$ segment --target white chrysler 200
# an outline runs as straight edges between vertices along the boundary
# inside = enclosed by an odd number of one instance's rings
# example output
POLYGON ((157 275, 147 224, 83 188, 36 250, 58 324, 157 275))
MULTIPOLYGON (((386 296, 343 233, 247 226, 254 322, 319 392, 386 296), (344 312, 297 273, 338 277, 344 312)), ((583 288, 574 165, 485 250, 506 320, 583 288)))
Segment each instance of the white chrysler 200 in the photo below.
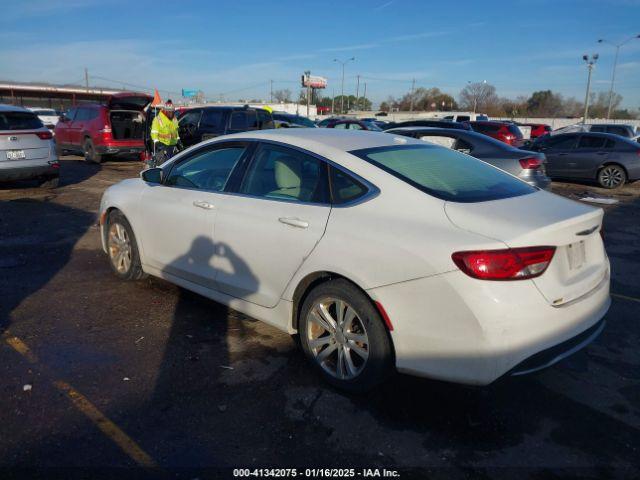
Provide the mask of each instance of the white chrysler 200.
POLYGON ((601 236, 602 211, 535 188, 494 167, 459 152, 392 134, 324 129, 285 129, 250 132, 221 137, 195 145, 161 166, 108 188, 101 201, 100 218, 103 246, 116 275, 129 281, 151 273, 293 334, 298 333, 305 354, 328 381, 346 390, 363 391, 382 381, 394 368, 404 373, 482 386, 504 375, 517 375, 545 368, 586 345, 601 332, 609 305, 610 267, 601 236))

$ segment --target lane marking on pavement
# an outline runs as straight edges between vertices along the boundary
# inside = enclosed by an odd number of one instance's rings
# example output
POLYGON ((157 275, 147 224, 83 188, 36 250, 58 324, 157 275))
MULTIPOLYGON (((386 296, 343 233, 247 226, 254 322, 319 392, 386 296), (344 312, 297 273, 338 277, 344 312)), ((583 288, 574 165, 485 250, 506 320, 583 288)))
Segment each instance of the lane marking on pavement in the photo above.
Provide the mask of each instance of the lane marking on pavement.
MULTIPOLYGON (((65 395, 81 413, 83 413, 86 417, 127 455, 139 465, 148 468, 156 468, 158 464, 130 437, 112 421, 101 412, 84 396, 69 384, 61 380, 54 380, 53 385, 65 395)), ((38 364, 38 358, 22 340, 6 331, 2 335, 4 341, 31 364, 38 364)), ((46 371, 46 366, 39 365, 40 368, 46 371)))
POLYGON ((633 297, 619 294, 613 293, 611 293, 611 296, 615 298, 618 298, 630 301, 636 302, 640 302, 640 298, 633 297))
POLYGON ((54 385, 65 394, 82 413, 87 417, 107 436, 115 443, 131 458, 138 464, 145 467, 152 468, 157 466, 153 459, 133 440, 114 423, 98 410, 90 401, 71 386, 65 382, 59 380, 54 382, 54 385))

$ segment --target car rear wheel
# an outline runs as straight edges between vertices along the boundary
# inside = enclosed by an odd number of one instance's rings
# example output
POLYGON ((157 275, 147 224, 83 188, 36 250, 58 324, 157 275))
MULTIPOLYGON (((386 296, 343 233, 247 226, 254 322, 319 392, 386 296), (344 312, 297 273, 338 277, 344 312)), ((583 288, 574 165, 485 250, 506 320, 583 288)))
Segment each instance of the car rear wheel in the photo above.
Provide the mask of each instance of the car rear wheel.
POLYGON ((118 277, 124 280, 137 280, 146 277, 142 269, 136 241, 134 234, 129 223, 122 213, 116 210, 109 215, 107 223, 107 250, 109 257, 111 268, 118 277))
POLYGON ((346 280, 338 279, 322 284, 311 291, 303 305, 300 318, 300 340, 303 350, 316 369, 329 383, 343 390, 354 392, 366 392, 386 379, 393 370, 393 355, 390 339, 380 315, 370 300, 362 291, 346 280))
POLYGON ((597 179, 600 186, 609 189, 619 188, 625 184, 627 180, 626 172, 622 166, 613 164, 611 165, 605 165, 598 173, 597 179))
POLYGON ((85 160, 89 163, 94 163, 98 164, 102 162, 102 156, 96 152, 95 148, 91 139, 87 138, 83 145, 83 151, 85 160))

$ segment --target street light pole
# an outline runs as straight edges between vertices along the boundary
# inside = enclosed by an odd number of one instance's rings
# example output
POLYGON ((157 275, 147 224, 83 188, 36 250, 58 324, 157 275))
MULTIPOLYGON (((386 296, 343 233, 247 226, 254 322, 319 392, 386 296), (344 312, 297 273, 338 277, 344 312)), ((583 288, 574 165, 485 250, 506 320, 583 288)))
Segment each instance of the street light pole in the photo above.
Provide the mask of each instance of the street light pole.
POLYGON ((339 62, 342 66, 342 72, 341 93, 341 114, 344 113, 344 83, 345 69, 345 65, 350 61, 355 61, 355 57, 352 57, 348 59, 343 61, 338 59, 334 59, 334 62, 339 62))
POLYGON ((616 49, 612 73, 611 83, 610 87, 608 108, 607 115, 607 119, 609 119, 611 114, 613 94, 615 80, 615 76, 618 58, 620 47, 634 39, 640 38, 640 34, 631 37, 618 44, 615 44, 605 39, 599 39, 597 43, 606 43, 615 47, 616 49))
POLYGON ((592 71, 598 58, 598 54, 592 54, 590 58, 586 53, 582 58, 586 62, 588 70, 588 79, 585 98, 583 122, 581 123, 585 124, 588 116, 590 90, 592 71))

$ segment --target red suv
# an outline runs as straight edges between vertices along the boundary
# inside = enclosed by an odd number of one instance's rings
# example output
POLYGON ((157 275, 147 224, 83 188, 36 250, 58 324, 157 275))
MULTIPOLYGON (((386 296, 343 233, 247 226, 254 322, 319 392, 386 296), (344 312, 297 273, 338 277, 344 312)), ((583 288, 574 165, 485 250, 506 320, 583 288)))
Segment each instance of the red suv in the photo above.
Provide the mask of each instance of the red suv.
POLYGON ((524 142, 523 136, 521 131, 515 124, 496 121, 472 121, 467 123, 471 126, 474 131, 496 139, 517 148, 523 146, 524 142))
POLYGON ((65 151, 82 152, 87 162, 100 163, 106 155, 132 155, 139 154, 145 150, 144 140, 145 134, 145 117, 144 110, 153 98, 143 93, 123 92, 111 96, 104 104, 84 104, 70 108, 60 119, 55 128, 56 147, 60 156, 65 151))
POLYGON ((520 125, 532 127, 531 128, 530 138, 533 139, 549 134, 552 130, 551 126, 546 124, 528 123, 524 123, 520 125))

